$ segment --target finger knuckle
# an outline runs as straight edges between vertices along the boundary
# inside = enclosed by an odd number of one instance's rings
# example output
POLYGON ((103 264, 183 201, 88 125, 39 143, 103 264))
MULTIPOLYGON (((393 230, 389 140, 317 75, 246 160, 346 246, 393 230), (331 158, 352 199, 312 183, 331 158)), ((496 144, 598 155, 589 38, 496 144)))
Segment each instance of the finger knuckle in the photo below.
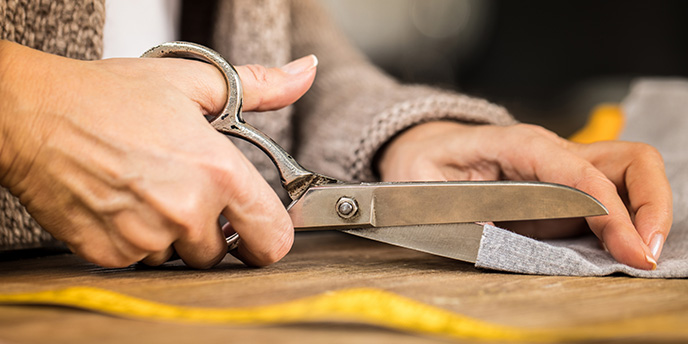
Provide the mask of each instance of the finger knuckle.
POLYGON ((293 244, 293 226, 290 221, 284 221, 276 227, 279 232, 279 234, 272 236, 270 243, 259 248, 257 252, 253 252, 255 256, 260 257, 262 265, 268 265, 276 262, 282 259, 290 250, 293 244))
POLYGON ((580 187, 583 189, 587 189, 586 185, 590 185, 590 189, 596 190, 601 189, 616 189, 616 185, 606 176, 603 173, 593 166, 586 166, 583 170, 581 174, 583 176, 579 182, 573 187, 580 187))
POLYGON ((262 65, 252 64, 245 67, 250 71, 253 78, 258 85, 262 88, 269 84, 268 75, 268 69, 262 65))
POLYGON ((131 244, 136 250, 149 253, 162 251, 167 249, 171 244, 163 240, 152 238, 148 240, 141 238, 137 238, 131 241, 131 244))
MULTIPOLYGON (((187 237, 194 237, 202 233, 201 229, 207 222, 207 217, 208 212, 206 208, 208 207, 207 199, 202 195, 196 195, 192 194, 187 194, 183 201, 171 202, 165 203, 165 206, 158 208, 156 213, 159 219, 150 225, 158 228, 149 228, 152 230, 162 231, 167 229, 178 232, 187 237)), ((158 251, 165 248, 166 242, 154 240, 148 240, 146 249, 150 251, 158 251)))
POLYGON ((651 162, 658 162, 663 163, 663 158, 660 152, 654 147, 648 144, 642 143, 634 143, 633 151, 635 152, 636 157, 643 160, 651 162))
POLYGON ((215 258, 198 262, 188 263, 186 264, 194 269, 198 269, 203 270, 209 269, 216 265, 224 256, 224 252, 222 255, 219 259, 215 258))
POLYGON ((294 229, 291 221, 285 221, 280 230, 282 235, 278 236, 276 241, 274 245, 274 249, 269 257, 273 263, 280 260, 290 251, 293 244, 294 237, 293 233, 294 229))
POLYGON ((246 181, 236 180, 235 187, 231 187, 231 203, 243 208, 244 207, 251 207, 260 206, 261 201, 257 195, 253 193, 251 187, 245 187, 250 184, 246 181))
POLYGON ((124 254, 133 255, 144 255, 165 250, 169 247, 173 239, 169 233, 169 229, 158 215, 152 215, 147 212, 128 211, 118 214, 119 216, 113 218, 107 227, 109 229, 111 242, 124 254))
POLYGON ((148 266, 158 266, 164 264, 168 258, 168 256, 156 255, 150 255, 140 262, 148 266))
POLYGON ((518 145, 526 147, 538 147, 542 146, 546 142, 543 137, 539 132, 539 127, 529 124, 517 124, 509 128, 510 129, 506 134, 510 141, 514 145, 518 145))
POLYGON ((558 135, 556 133, 541 126, 537 125, 521 123, 514 126, 519 134, 529 136, 548 139, 558 143, 565 144, 564 140, 558 135))
POLYGON ((138 257, 134 257, 126 255, 116 249, 105 249, 93 246, 95 247, 86 248, 76 253, 87 261, 88 261, 107 268, 122 268, 127 267, 135 263, 139 260, 138 257))
POLYGON ((519 123, 512 126, 515 130, 521 132, 521 133, 534 134, 538 133, 541 129, 545 129, 541 127, 536 125, 524 123, 519 123))
POLYGON ((95 224, 91 224, 87 227, 81 225, 74 233, 71 237, 61 238, 73 253, 87 261, 103 267, 112 268, 120 268, 129 266, 135 263, 144 257, 143 253, 126 241, 115 239, 111 236, 104 233, 106 229, 95 224), (81 231, 85 227, 90 231, 81 231))
POLYGON ((207 234, 204 229, 204 226, 197 220, 190 219, 186 221, 182 220, 177 221, 176 226, 181 235, 179 236, 190 242, 202 242, 207 234))

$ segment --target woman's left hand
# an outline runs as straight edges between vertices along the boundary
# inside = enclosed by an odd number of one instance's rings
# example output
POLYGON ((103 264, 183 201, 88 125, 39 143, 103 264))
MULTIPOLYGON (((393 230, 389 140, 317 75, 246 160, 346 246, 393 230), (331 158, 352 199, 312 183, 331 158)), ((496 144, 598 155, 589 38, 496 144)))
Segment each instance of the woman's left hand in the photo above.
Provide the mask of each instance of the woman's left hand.
MULTIPOLYGON (((672 222, 672 196, 661 155, 651 146, 640 143, 609 141, 590 144, 579 144, 568 141, 541 127, 522 124, 511 126, 471 125, 439 121, 417 125, 404 132, 389 143, 380 156, 378 167, 384 181, 510 180, 551 182, 573 187, 592 195, 607 207, 609 215, 586 218, 587 224, 617 261, 639 269, 654 269, 672 222)), ((510 230, 540 238, 569 236, 579 232, 583 221, 559 221, 553 228, 551 220, 521 223, 510 230)))

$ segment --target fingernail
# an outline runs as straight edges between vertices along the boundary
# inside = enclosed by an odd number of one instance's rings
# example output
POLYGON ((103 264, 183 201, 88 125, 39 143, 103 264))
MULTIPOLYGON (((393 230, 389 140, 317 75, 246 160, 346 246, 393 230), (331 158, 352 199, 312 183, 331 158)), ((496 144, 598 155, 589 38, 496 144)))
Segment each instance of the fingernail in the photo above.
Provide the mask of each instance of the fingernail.
POLYGON ((311 55, 306 56, 293 61, 281 67, 280 69, 285 72, 289 74, 298 74, 309 70, 315 68, 318 64, 318 60, 315 55, 311 54, 311 55))
POLYGON ((649 255, 646 255, 646 261, 651 264, 652 264, 652 268, 649 270, 655 270, 657 266, 657 263, 655 259, 649 255))
POLYGON ((649 245, 648 245, 652 254, 656 261, 657 260, 658 260, 662 250, 663 246, 665 240, 663 235, 660 233, 656 233, 652 238, 650 241, 649 245))

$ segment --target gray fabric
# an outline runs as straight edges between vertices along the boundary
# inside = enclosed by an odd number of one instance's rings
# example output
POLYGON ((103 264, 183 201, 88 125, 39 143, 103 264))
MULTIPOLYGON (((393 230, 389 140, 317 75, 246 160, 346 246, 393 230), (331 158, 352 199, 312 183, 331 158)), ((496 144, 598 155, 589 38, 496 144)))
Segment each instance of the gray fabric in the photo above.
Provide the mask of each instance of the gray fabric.
POLYGON ((688 168, 688 155, 685 151, 688 147, 688 80, 647 79, 635 83, 623 106, 627 120, 622 139, 648 143, 660 150, 665 160, 667 174, 672 186, 674 201, 674 222, 661 256, 656 271, 647 271, 631 268, 615 261, 608 252, 604 251, 595 236, 562 240, 537 241, 493 226, 485 226, 476 266, 482 268, 531 274, 582 276, 601 276, 619 272, 632 276, 654 278, 688 278, 688 205, 688 175, 680 173, 688 168))

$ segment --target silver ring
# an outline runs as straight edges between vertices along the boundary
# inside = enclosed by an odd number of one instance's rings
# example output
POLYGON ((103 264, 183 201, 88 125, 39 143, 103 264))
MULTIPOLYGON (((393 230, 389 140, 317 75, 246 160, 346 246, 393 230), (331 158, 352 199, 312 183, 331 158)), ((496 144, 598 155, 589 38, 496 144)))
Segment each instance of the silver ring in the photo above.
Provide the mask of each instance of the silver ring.
POLYGON ((238 232, 226 237, 227 248, 228 246, 228 251, 231 251, 237 249, 240 241, 240 236, 239 238, 238 232))

